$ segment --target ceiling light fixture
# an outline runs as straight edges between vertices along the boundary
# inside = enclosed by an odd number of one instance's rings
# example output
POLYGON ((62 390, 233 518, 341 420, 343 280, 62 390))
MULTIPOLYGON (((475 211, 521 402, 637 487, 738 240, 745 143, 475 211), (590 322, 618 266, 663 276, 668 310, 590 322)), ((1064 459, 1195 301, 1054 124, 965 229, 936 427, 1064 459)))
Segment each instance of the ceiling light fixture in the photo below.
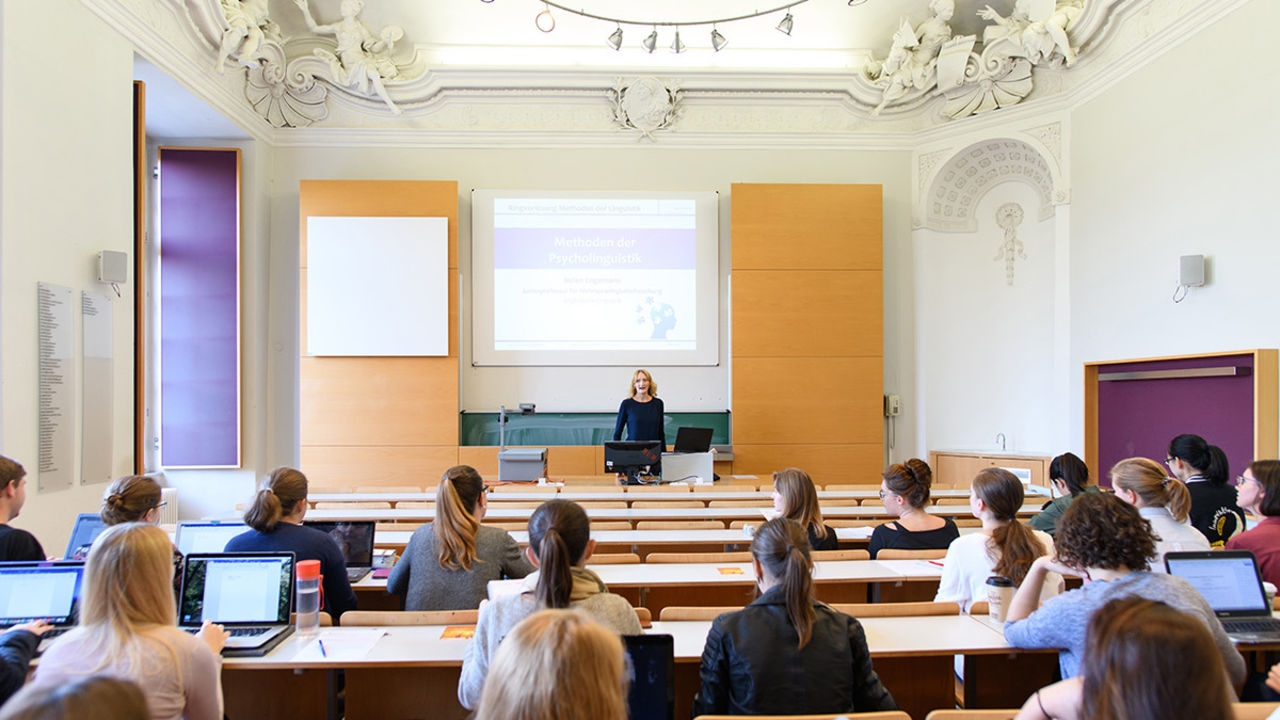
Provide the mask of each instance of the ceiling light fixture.
POLYGON ((711 34, 711 44, 714 51, 718 52, 724 48, 727 44, 727 39, 713 26, 711 34))
POLYGON ((789 36, 791 35, 794 23, 792 14, 788 11, 783 19, 777 24, 776 29, 784 34, 789 36))
POLYGON ((642 41, 642 45, 647 52, 651 54, 655 51, 658 37, 656 26, 651 33, 642 41))
POLYGON ((670 47, 671 51, 676 54, 684 52, 686 48, 685 44, 681 42, 678 25, 675 30, 673 42, 670 47))
POLYGON ((540 31, 544 33, 551 33, 555 28, 555 20, 550 11, 550 6, 548 3, 544 10, 538 13, 535 18, 535 24, 540 31))
POLYGON ((610 47, 616 51, 620 50, 623 40, 623 32, 619 24, 615 31, 609 35, 607 42, 610 47))

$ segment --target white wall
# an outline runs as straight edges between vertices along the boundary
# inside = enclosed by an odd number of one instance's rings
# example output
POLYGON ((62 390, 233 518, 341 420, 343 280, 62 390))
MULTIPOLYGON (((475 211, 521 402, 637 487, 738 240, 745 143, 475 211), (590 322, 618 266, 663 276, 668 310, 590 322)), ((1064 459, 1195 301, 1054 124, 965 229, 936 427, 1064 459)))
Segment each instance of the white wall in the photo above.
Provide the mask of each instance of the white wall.
POLYGON ((1280 188, 1280 136, 1275 132, 1280 103, 1276 90, 1274 47, 1259 41, 1259 28, 1280 28, 1280 2, 1254 0, 1075 110, 1072 116, 1071 292, 1071 446, 1077 450, 1083 446, 1081 364, 1088 361, 1280 346, 1280 296, 1275 292, 1280 246, 1275 217, 1280 188), (1170 301, 1178 276, 1178 255, 1203 254, 1210 258, 1209 286, 1192 290, 1180 305, 1170 301))
MULTIPOLYGON (((96 281, 96 253, 104 248, 133 254, 131 135, 133 49, 74 0, 0 3, 3 107, 1 144, 4 212, 0 224, 2 347, 3 454, 24 464, 30 484, 27 503, 14 525, 33 531, 51 554, 62 553, 74 513, 98 509, 102 484, 38 493, 36 282, 43 281, 73 288, 77 298, 82 290, 111 293, 96 281), (57 28, 59 49, 51 53, 47 34, 37 29, 57 28)), ((114 414, 113 475, 133 471, 133 384, 132 380, 133 282, 121 285, 122 298, 112 297, 114 352, 113 400, 114 414)), ((81 346, 79 312, 74 312, 77 359, 69 381, 76 399, 76 446, 74 477, 79 479, 81 346)))

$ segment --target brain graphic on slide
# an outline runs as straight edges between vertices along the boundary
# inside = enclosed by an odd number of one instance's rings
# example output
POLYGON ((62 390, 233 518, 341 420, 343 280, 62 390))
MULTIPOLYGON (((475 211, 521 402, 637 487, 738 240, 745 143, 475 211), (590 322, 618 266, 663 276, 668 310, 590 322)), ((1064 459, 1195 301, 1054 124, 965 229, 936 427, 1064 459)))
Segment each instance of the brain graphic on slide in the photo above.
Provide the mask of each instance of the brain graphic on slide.
POLYGON ((652 330, 651 339, 666 339, 668 332, 675 327, 677 321, 675 308, 667 302, 655 302, 651 297, 646 299, 645 304, 637 306, 637 324, 642 324, 647 321, 652 323, 652 330))

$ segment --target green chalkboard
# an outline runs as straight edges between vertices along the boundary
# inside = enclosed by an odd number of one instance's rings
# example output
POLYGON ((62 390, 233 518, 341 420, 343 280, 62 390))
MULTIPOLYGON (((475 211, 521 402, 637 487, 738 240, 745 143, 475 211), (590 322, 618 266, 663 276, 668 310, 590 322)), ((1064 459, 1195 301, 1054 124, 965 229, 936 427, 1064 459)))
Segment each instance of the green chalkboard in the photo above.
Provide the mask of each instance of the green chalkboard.
MULTIPOLYGON (((616 418, 616 413, 539 413, 532 415, 508 415, 506 443, 513 446, 595 446, 611 440, 616 418)), ((666 413, 664 427, 668 443, 674 443, 676 432, 680 426, 714 428, 712 445, 730 445, 730 412, 726 412, 666 413)), ((499 413, 473 413, 465 412, 460 414, 460 446, 499 446, 499 413)))

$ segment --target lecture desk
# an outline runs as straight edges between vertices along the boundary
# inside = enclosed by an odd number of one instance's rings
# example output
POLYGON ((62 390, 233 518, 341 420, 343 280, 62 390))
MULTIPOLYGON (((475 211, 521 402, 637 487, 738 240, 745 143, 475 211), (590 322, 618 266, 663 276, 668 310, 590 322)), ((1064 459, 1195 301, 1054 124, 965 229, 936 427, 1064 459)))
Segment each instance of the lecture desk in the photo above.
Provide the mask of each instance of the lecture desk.
MULTIPOLYGON (((289 716, 323 717, 333 685, 331 670, 346 670, 346 718, 434 718, 459 720, 467 715, 456 700, 456 683, 469 638, 445 638, 444 626, 322 629, 320 639, 329 638, 332 651, 322 658, 317 651, 317 639, 293 636, 262 658, 225 658, 223 684, 228 718, 234 720, 289 716), (371 650, 344 652, 342 636, 372 630, 376 638, 371 650)), ((876 671, 906 712, 920 720, 932 709, 955 707, 954 655, 994 661, 995 665, 966 672, 966 686, 975 685, 974 698, 983 698, 985 707, 1019 707, 1033 690, 1048 682, 1056 665, 1056 651, 1023 651, 1009 648, 1000 630, 969 615, 861 619, 876 671)), ((692 699, 698 688, 698 667, 710 622, 656 622, 645 632, 672 635, 675 641, 677 718, 689 718, 692 699)))

